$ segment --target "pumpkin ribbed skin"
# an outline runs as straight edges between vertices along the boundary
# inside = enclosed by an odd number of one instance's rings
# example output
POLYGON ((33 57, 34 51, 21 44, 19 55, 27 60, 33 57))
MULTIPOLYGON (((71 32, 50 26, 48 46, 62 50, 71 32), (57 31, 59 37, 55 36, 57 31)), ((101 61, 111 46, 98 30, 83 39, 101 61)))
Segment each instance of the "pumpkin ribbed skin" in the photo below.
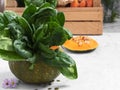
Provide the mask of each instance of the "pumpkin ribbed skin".
POLYGON ((26 83, 38 84, 43 83, 48 83, 52 81, 60 74, 59 72, 56 68, 49 66, 42 61, 37 61, 39 62, 35 63, 34 68, 35 69, 31 70, 29 68, 31 64, 32 63, 30 63, 26 61, 10 61, 9 64, 10 69, 13 74, 19 79, 26 83))

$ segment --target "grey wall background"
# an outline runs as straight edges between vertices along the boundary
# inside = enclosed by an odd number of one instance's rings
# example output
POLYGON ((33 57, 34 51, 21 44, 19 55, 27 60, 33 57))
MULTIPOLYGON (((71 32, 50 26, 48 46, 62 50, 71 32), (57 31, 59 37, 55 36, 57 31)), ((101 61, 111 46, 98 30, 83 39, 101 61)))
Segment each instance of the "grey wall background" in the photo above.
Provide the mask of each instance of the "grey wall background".
POLYGON ((115 3, 115 6, 117 10, 119 15, 120 15, 120 0, 119 1, 118 3, 115 3))
POLYGON ((118 10, 120 16, 120 0, 118 4, 118 10))

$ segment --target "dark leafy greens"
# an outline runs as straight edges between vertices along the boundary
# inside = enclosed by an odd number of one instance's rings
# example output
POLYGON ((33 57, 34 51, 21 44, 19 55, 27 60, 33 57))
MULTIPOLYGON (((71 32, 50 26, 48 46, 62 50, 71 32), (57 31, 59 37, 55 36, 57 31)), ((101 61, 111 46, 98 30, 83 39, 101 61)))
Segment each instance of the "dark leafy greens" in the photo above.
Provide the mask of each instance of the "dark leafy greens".
POLYGON ((27 6, 28 6, 32 4, 33 4, 38 7, 42 5, 42 4, 47 2, 50 3, 51 7, 55 8, 57 5, 57 0, 25 0, 26 7, 27 6))
MULTIPOLYGON (((39 7, 33 4, 28 5, 22 15, 23 16, 20 16, 15 13, 11 11, 6 11, 0 14, 0 57, 6 60, 11 61, 29 61, 32 65, 32 67, 37 60, 42 60, 47 64, 57 68, 63 75, 71 79, 73 79, 77 78, 77 73, 75 61, 72 58, 62 51, 58 49, 54 50, 50 49, 51 46, 59 46, 63 44, 64 42, 72 37, 72 34, 65 28, 64 27, 65 18, 63 13, 62 12, 58 12, 55 8, 51 7, 51 3, 54 4, 55 4, 55 0, 40 0, 39 4, 40 3, 41 3, 39 7)), ((38 1, 34 0, 33 1, 37 2, 38 1)), ((30 1, 32 1, 31 0, 27 0, 30 1)))

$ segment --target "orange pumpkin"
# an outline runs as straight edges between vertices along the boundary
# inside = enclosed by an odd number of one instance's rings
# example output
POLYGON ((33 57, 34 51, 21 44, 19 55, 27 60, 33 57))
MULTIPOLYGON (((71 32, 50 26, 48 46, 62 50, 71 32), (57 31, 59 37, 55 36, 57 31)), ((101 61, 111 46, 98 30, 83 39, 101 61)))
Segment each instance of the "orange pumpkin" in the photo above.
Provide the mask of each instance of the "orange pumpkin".
POLYGON ((75 1, 71 2, 70 6, 73 7, 78 7, 79 5, 79 1, 77 0, 73 0, 75 1))
POLYGON ((79 6, 80 7, 86 7, 87 3, 86 4, 86 0, 81 0, 79 6))
POLYGON ((92 7, 93 5, 93 0, 89 0, 85 1, 87 2, 87 7, 92 7))
POLYGON ((69 40, 66 41, 63 45, 65 48, 71 51, 84 52, 93 50, 97 48, 98 47, 98 43, 93 39, 87 36, 76 36, 78 37, 74 37, 69 40))

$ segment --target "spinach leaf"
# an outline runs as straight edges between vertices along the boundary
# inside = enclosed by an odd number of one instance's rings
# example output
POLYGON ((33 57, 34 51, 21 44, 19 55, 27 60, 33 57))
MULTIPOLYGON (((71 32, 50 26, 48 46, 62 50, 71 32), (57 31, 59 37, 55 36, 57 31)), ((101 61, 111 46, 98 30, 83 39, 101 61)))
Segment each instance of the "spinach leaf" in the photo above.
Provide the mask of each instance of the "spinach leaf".
POLYGON ((17 15, 15 12, 11 11, 4 11, 4 13, 3 14, 7 21, 10 22, 16 18, 17 16, 17 15))
POLYGON ((9 31, 6 29, 2 30, 0 32, 0 49, 8 51, 13 51, 12 40, 13 39, 10 39, 9 31))
POLYGON ((10 33, 8 29, 9 28, 5 28, 5 29, 0 30, 0 39, 5 38, 10 38, 10 33))
POLYGON ((51 35, 49 39, 49 44, 50 46, 61 45, 67 40, 72 37, 68 34, 67 33, 65 29, 64 29, 62 25, 61 27, 58 23, 54 22, 50 22, 48 23, 49 27, 48 25, 49 28, 47 29, 51 32, 50 36, 51 35))
POLYGON ((65 76, 70 79, 76 79, 78 77, 77 73, 76 64, 72 65, 74 66, 67 67, 63 67, 65 66, 58 67, 58 70, 65 76))
POLYGON ((25 0, 26 7, 27 6, 28 6, 32 4, 36 6, 37 7, 39 7, 43 2, 44 4, 45 0, 25 0))
POLYGON ((47 35, 50 35, 48 33, 50 33, 47 31, 48 30, 48 26, 47 25, 42 25, 35 32, 33 36, 35 42, 35 44, 37 44, 40 42, 47 44, 46 42, 48 41, 45 41, 45 38, 47 38, 47 35), (44 41, 45 41, 45 42, 44 41))
POLYGON ((0 37, 0 49, 8 51, 13 51, 12 42, 13 41, 9 38, 3 38, 1 39, 0 37))
POLYGON ((63 26, 64 26, 65 21, 65 17, 63 13, 64 12, 58 12, 57 15, 57 19, 62 27, 63 26))
POLYGON ((15 12, 11 11, 4 11, 3 16, 4 24, 7 28, 7 25, 13 21, 14 21, 14 20, 17 16, 17 14, 15 12))
POLYGON ((3 15, 4 14, 0 13, 0 30, 3 30, 4 28, 4 24, 3 15))
POLYGON ((54 52, 55 54, 53 55, 56 55, 52 58, 51 58, 47 56, 49 54, 47 54, 43 56, 44 55, 41 56, 43 59, 46 64, 47 62, 47 64, 57 68, 62 74, 68 78, 72 79, 76 79, 78 77, 77 74, 76 64, 74 60, 69 56, 65 53, 58 50, 54 52))
POLYGON ((22 15, 22 17, 24 17, 29 23, 33 23, 31 21, 31 16, 35 13, 37 9, 36 6, 32 5, 29 5, 25 10, 22 15))
POLYGON ((33 31, 27 20, 25 18, 18 16, 16 19, 18 24, 25 30, 25 32, 30 40, 33 40, 31 39, 33 32, 33 31))
POLYGON ((8 25, 11 36, 9 37, 11 37, 13 41, 17 39, 19 39, 23 37, 25 32, 23 28, 19 25, 16 23, 11 23, 8 25))
POLYGON ((63 30, 63 28, 60 27, 56 27, 56 29, 53 31, 50 39, 50 45, 53 46, 55 45, 57 46, 57 45, 62 45, 68 38, 66 37, 66 34, 65 31, 63 30), (62 29, 62 30, 61 30, 62 29))
POLYGON ((61 67, 58 67, 58 68, 63 75, 71 79, 76 79, 78 77, 77 74, 76 64, 74 60, 69 56, 65 53, 60 51, 58 53, 58 57, 60 58, 60 62, 58 63, 63 62, 63 64, 58 65, 61 67))
POLYGON ((51 4, 47 2, 43 3, 40 7, 39 5, 38 10, 42 9, 40 8, 51 7, 51 4))
POLYGON ((5 11, 1 14, 0 12, 0 30, 8 29, 8 24, 14 21, 17 16, 17 14, 11 11, 5 11))
POLYGON ((3 23, 4 22, 3 17, 3 15, 0 11, 0 23, 3 23))
POLYGON ((8 51, 0 49, 0 58, 1 58, 8 61, 23 61, 26 60, 14 51, 8 51))
POLYGON ((38 11, 34 14, 33 15, 31 18, 33 23, 36 25, 34 26, 38 26, 42 24, 48 23, 50 21, 51 17, 56 17, 57 13, 56 10, 50 7, 47 7, 43 8, 38 11))
POLYGON ((67 35, 68 39, 70 39, 74 36, 72 34, 67 28, 63 27, 63 28, 66 33, 66 37, 67 35))
POLYGON ((41 43, 39 44, 40 54, 44 57, 45 57, 49 59, 51 59, 55 57, 55 52, 54 51, 50 49, 48 45, 45 45, 41 43))
POLYGON ((34 40, 36 44, 34 45, 38 45, 39 43, 40 42, 47 45, 52 46, 58 45, 62 45, 66 40, 71 38, 72 37, 71 34, 68 33, 67 35, 67 30, 61 26, 57 23, 53 21, 52 23, 52 21, 46 24, 41 25, 35 32, 33 36, 34 40))
POLYGON ((46 0, 46 2, 49 2, 54 9, 57 5, 57 0, 46 0))
POLYGON ((20 55, 25 58, 30 58, 34 55, 32 55, 32 50, 31 52, 30 48, 27 47, 27 42, 23 41, 19 39, 20 40, 15 40, 13 44, 15 51, 20 55))
POLYGON ((55 8, 57 5, 57 0, 25 0, 26 7, 27 6, 28 6, 32 4, 36 6, 37 7, 41 6, 42 4, 48 2, 46 3, 50 3, 51 7, 55 8))

